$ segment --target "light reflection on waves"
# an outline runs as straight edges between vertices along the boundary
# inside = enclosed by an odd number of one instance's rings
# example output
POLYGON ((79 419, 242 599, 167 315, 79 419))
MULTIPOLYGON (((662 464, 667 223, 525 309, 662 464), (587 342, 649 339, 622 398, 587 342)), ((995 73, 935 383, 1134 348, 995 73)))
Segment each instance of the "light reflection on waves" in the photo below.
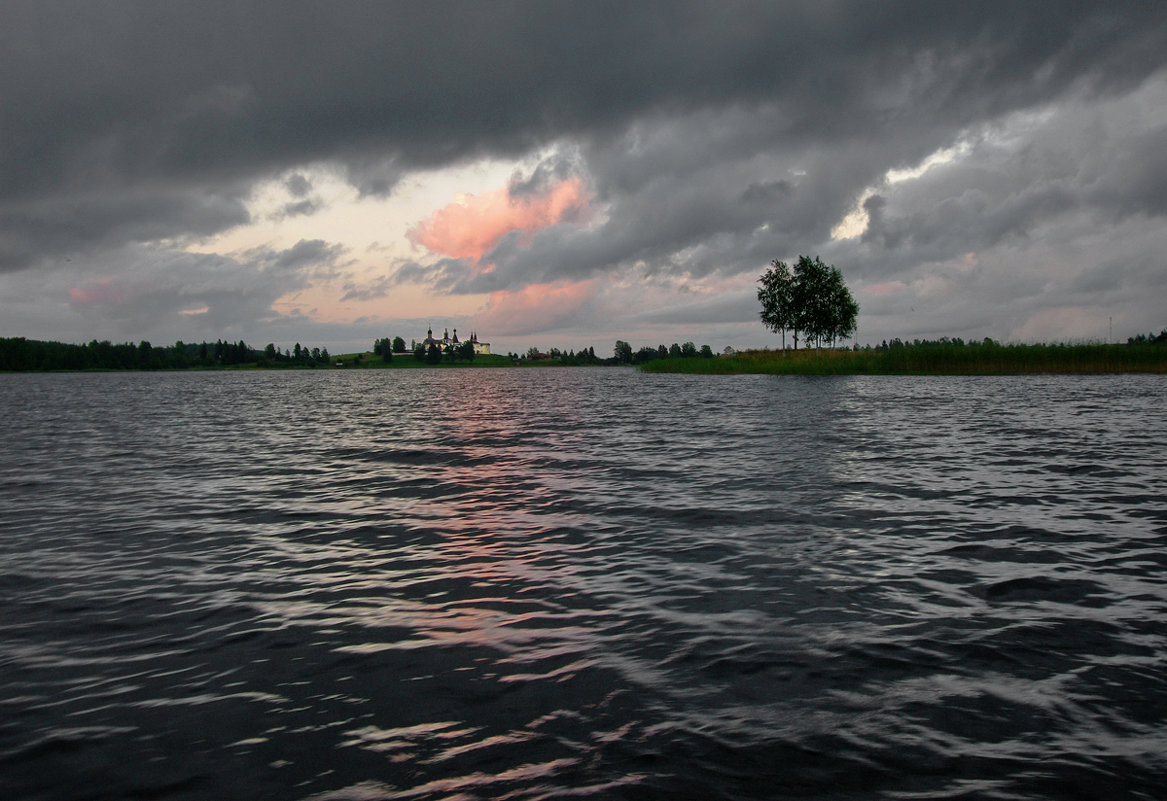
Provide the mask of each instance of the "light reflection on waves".
POLYGON ((571 370, 226 375, 12 376, 2 386, 16 429, 31 432, 6 450, 0 480, 7 530, 0 538, 1 664, 0 772, 29 796, 59 797, 81 777, 108 796, 335 798, 541 797, 570 789, 602 797, 903 797, 904 793, 999 798, 1064 796, 1070 787, 1149 793, 1165 770, 1164 611, 1164 420, 1144 411, 1163 398, 1160 377, 1088 379, 714 379, 571 370))

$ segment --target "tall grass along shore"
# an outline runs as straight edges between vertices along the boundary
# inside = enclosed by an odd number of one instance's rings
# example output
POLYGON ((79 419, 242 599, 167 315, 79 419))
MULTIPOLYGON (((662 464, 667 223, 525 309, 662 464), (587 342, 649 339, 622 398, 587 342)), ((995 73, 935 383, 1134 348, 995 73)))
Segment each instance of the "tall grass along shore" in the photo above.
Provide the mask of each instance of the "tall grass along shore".
POLYGON ((912 375, 1100 374, 1107 373, 1167 373, 1167 346, 1160 344, 1033 344, 1027 345, 923 343, 864 349, 751 350, 711 359, 696 358, 659 360, 640 365, 641 371, 663 373, 837 375, 841 374, 912 375))

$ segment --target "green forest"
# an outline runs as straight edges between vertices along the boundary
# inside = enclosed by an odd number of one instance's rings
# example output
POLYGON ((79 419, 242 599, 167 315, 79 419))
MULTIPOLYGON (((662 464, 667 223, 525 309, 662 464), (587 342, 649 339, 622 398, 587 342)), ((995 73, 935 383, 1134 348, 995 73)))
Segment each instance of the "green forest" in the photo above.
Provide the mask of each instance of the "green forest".
POLYGON ((412 352, 393 353, 394 340, 375 340, 372 352, 331 356, 326 348, 296 346, 282 351, 271 343, 259 350, 239 342, 176 343, 170 346, 153 346, 148 342, 115 344, 95 340, 81 345, 21 338, 0 338, 0 371, 166 370, 244 368, 406 368, 452 366, 608 366, 631 365, 650 372, 813 374, 957 374, 1167 372, 1167 331, 1131 336, 1125 344, 1002 344, 990 339, 965 341, 958 337, 904 342, 898 338, 866 347, 731 351, 715 355, 711 347, 690 342, 635 348, 628 342, 618 339, 610 357, 600 358, 592 347, 563 351, 553 347, 546 352, 531 347, 525 354, 475 355, 471 349, 429 352, 419 347, 412 352))
POLYGON ((108 341, 93 341, 81 345, 49 341, 30 340, 22 338, 0 338, 0 371, 103 370, 169 370, 239 366, 243 365, 291 367, 325 365, 331 361, 327 348, 303 348, 297 343, 294 349, 281 351, 271 343, 262 350, 252 349, 242 341, 234 342, 217 341, 187 344, 180 341, 170 346, 154 346, 147 342, 114 344, 108 341))

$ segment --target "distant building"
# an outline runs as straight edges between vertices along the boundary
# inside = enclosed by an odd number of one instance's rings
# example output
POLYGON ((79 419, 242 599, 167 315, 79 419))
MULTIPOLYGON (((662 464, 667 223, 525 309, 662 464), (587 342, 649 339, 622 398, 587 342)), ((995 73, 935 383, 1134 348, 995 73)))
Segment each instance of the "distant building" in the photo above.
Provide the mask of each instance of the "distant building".
MULTIPOLYGON (((431 345, 437 345, 443 353, 462 344, 455 328, 451 337, 449 329, 445 329, 442 339, 434 339, 432 328, 427 330, 427 335, 421 344, 427 351, 431 345)), ((473 345, 475 355, 490 354, 490 344, 479 341, 476 333, 472 333, 469 340, 473 345)))

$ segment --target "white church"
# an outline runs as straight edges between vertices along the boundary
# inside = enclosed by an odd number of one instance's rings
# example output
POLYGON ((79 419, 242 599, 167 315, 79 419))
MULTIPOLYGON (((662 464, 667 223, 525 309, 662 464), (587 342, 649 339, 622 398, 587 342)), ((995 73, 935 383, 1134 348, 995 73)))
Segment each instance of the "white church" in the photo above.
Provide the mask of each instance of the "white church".
MULTIPOLYGON (((444 352, 452 348, 456 348, 462 344, 458 337, 456 327, 453 331, 453 336, 446 328, 442 339, 434 339, 432 328, 427 330, 427 336, 422 342, 423 347, 428 350, 431 344, 436 345, 444 352)), ((469 340, 473 345, 475 355, 490 354, 490 344, 479 341, 476 333, 472 333, 469 340)))

